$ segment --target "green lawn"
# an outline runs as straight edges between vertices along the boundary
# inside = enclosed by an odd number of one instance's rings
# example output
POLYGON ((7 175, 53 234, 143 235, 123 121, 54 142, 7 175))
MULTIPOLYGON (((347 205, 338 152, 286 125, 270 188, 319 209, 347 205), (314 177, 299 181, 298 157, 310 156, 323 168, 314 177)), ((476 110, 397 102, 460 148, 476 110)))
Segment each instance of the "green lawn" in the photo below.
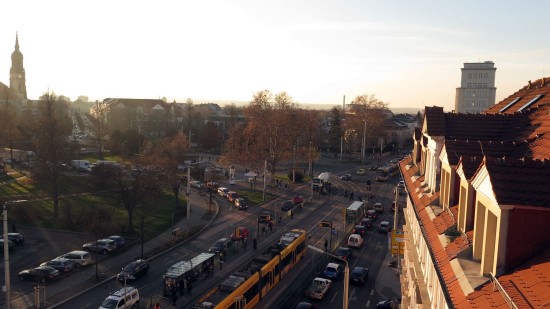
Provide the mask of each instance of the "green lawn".
POLYGON ((144 210, 144 235, 148 239, 170 228, 172 221, 176 222, 186 215, 186 201, 180 197, 180 207, 175 210, 175 200, 170 190, 165 191, 150 205, 139 205, 134 212, 133 222, 134 234, 128 232, 128 215, 117 192, 98 192, 94 188, 90 176, 68 176, 61 179, 60 184, 59 215, 55 219, 53 215, 53 201, 50 195, 49 186, 42 183, 35 182, 27 178, 19 178, 19 181, 5 182, 0 186, 0 194, 3 200, 19 200, 23 199, 28 201, 8 206, 9 216, 10 221, 27 226, 85 232, 91 232, 98 227, 90 218, 97 218, 102 213, 107 218, 102 221, 107 233, 120 234, 126 236, 135 236, 140 234, 141 228, 142 206, 144 210))
MULTIPOLYGON (((250 205, 257 205, 263 203, 263 194, 262 190, 243 189, 241 190, 236 190, 237 193, 246 200, 249 204, 250 205)), ((269 201, 276 196, 270 193, 266 191, 265 196, 265 201, 269 201)))

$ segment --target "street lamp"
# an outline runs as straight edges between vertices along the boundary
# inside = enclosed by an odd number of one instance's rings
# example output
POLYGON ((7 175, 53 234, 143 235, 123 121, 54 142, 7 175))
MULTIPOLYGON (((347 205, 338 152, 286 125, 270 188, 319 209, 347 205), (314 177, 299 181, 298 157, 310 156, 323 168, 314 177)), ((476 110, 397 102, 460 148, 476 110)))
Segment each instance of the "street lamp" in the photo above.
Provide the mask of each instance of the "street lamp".
POLYGON ((366 150, 365 151, 366 143, 366 128, 367 120, 365 119, 363 120, 364 124, 363 138, 362 145, 362 149, 361 154, 362 152, 362 159, 361 161, 363 165, 365 164, 366 150))
POLYGON ((2 287, 2 289, 6 294, 6 308, 10 309, 11 305, 11 293, 10 295, 11 290, 10 275, 9 252, 9 239, 8 235, 7 212, 7 206, 11 204, 21 203, 27 200, 16 200, 14 201, 8 201, 4 202, 2 215, 3 219, 3 223, 4 253, 4 258, 5 286, 2 287))
POLYGON ((343 309, 348 309, 348 305, 349 285, 349 268, 348 261, 338 257, 330 253, 326 252, 321 249, 311 245, 308 245, 308 248, 314 251, 321 253, 326 254, 332 257, 340 260, 345 262, 346 265, 344 271, 344 282, 343 301, 343 309))

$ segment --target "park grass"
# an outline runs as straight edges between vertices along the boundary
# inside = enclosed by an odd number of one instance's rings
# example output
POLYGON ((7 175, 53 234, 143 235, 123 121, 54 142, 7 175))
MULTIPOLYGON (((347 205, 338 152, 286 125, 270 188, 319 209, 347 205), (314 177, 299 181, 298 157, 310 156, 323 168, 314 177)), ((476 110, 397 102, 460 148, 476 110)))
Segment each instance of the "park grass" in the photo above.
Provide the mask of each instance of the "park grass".
MULTIPOLYGON (((260 204, 264 202, 263 198, 263 194, 262 190, 244 189, 240 190, 235 191, 239 194, 239 196, 244 198, 249 204, 250 205, 256 205, 260 204)), ((276 196, 266 191, 265 196, 265 201, 269 201, 275 197, 276 196)))
POLYGON ((106 228, 109 234, 118 234, 129 237, 141 235, 142 206, 144 206, 143 221, 144 238, 150 239, 170 228, 176 222, 186 215, 186 202, 180 197, 180 207, 176 210, 174 197, 170 190, 163 191, 151 205, 140 205, 134 210, 133 225, 133 233, 128 232, 128 214, 121 201, 117 191, 107 191, 97 192, 90 177, 76 176, 63 176, 60 181, 59 215, 55 219, 53 213, 53 204, 48 185, 33 181, 25 177, 20 177, 17 181, 5 182, 0 187, 0 195, 5 200, 28 200, 24 202, 8 206, 10 220, 24 226, 90 233, 94 233, 93 219, 101 212, 108 214, 109 221, 106 228))

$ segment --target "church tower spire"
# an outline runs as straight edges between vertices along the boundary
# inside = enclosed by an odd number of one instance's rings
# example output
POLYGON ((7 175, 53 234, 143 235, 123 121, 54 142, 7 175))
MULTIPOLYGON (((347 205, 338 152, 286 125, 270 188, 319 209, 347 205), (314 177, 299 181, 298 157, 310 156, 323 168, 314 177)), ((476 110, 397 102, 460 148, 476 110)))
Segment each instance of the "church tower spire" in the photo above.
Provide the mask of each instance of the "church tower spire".
POLYGON ((25 71, 23 65, 23 54, 20 52, 19 47, 18 34, 16 31, 16 36, 15 49, 11 56, 12 64, 10 71, 10 89, 21 99, 27 99, 26 84, 25 71))

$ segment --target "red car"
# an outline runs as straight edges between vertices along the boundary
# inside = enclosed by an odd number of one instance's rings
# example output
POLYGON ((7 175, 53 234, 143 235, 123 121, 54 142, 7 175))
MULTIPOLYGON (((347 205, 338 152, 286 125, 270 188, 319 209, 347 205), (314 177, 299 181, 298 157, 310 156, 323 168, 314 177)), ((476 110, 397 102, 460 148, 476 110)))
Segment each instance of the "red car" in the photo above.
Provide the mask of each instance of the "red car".
POLYGON ((301 204, 304 202, 304 198, 301 196, 295 196, 292 201, 294 201, 292 202, 296 205, 301 204))

